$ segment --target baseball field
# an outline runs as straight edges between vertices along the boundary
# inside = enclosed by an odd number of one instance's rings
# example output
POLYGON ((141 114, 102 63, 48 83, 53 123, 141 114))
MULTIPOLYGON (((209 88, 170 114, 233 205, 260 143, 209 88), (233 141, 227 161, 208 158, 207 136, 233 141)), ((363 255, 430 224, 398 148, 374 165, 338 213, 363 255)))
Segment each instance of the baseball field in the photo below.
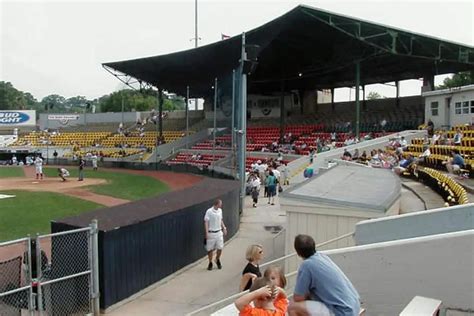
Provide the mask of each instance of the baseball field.
POLYGON ((117 205, 158 195, 173 190, 185 187, 199 181, 199 177, 189 175, 179 176, 169 172, 149 171, 142 171, 115 169, 85 170, 85 181, 77 181, 78 169, 66 167, 71 174, 65 183, 58 176, 57 167, 44 167, 44 180, 36 180, 34 167, 11 167, 1 166, 0 171, 0 242, 24 237, 28 234, 34 235, 38 233, 42 234, 50 232, 50 221, 90 211, 95 209, 117 205))

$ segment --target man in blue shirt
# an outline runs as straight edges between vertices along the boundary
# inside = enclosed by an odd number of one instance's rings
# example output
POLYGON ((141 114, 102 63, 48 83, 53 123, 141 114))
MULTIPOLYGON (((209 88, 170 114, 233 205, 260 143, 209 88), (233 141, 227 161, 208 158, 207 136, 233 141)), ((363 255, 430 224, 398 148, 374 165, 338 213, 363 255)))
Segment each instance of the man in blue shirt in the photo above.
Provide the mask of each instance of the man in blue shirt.
POLYGON ((294 247, 298 255, 304 259, 299 268, 293 297, 294 301, 290 306, 288 311, 290 316, 307 315, 350 316, 359 315, 360 307, 359 296, 356 290, 350 281, 334 262, 329 257, 322 253, 316 252, 315 243, 312 237, 307 235, 299 235, 295 237, 294 247))
POLYGON ((460 171, 460 169, 464 168, 465 167, 465 163, 463 157, 460 155, 458 150, 456 149, 455 149, 451 151, 452 159, 446 163, 446 167, 449 173, 456 173, 460 171))

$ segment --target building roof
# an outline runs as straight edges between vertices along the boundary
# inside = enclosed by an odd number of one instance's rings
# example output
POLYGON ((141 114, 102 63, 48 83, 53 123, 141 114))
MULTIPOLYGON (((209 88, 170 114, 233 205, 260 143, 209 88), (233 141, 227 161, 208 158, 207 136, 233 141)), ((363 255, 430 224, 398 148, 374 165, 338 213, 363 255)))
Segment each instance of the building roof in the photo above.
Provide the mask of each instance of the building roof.
POLYGON ((469 91, 473 91, 474 89, 474 84, 470 85, 464 86, 437 90, 424 92, 422 94, 423 97, 440 95, 457 93, 469 91))
MULTIPOLYGON (((350 17, 306 6, 300 5, 283 15, 259 27, 246 32, 246 44, 253 45, 258 62, 257 68, 248 78, 248 91, 269 92, 280 91, 283 79, 286 90, 295 89, 307 90, 353 86, 355 82, 355 61, 361 61, 361 84, 369 84, 424 77, 430 75, 456 72, 474 69, 474 47, 460 44, 350 17)), ((215 78, 230 77, 232 70, 237 68, 241 54, 241 35, 225 40, 193 49, 165 55, 121 61, 104 63, 105 68, 128 75, 157 87, 184 95, 188 85, 192 96, 202 96, 210 91, 215 78)))
POLYGON ((351 165, 338 165, 330 169, 317 175, 312 178, 293 187, 282 194, 282 198, 318 205, 324 204, 326 205, 341 206, 354 209, 363 209, 369 211, 373 211, 386 212, 400 196, 401 188, 400 180, 390 170, 351 165))

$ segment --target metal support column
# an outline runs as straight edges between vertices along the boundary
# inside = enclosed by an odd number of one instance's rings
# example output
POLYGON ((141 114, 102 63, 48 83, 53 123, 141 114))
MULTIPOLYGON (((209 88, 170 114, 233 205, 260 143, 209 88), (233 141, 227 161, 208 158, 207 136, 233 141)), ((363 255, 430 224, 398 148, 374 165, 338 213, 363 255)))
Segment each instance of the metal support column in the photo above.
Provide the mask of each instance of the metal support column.
MULTIPOLYGON (((36 271, 37 289, 36 298, 36 302, 37 306, 36 307, 39 313, 39 316, 43 315, 44 308, 43 301, 43 288, 41 283, 42 277, 42 270, 41 268, 37 268, 36 271)), ((41 241, 38 233, 36 236, 36 258, 32 258, 32 260, 36 260, 36 267, 41 267, 42 267, 41 252, 41 241)))
POLYGON ((186 126, 186 139, 185 148, 188 149, 188 145, 189 139, 188 141, 189 131, 189 102, 189 86, 187 86, 185 104, 185 108, 186 126))
POLYGON ((284 130, 285 124, 285 104, 284 99, 285 95, 285 84, 283 79, 282 79, 280 84, 281 86, 280 105, 280 140, 282 140, 284 136, 285 132, 285 128, 284 130))
POLYGON ((331 88, 331 108, 333 112, 335 109, 334 97, 335 89, 333 88, 331 88))
POLYGON ((245 32, 242 35, 242 47, 240 64, 241 80, 240 98, 239 99, 241 103, 240 109, 241 111, 240 116, 239 133, 240 137, 239 156, 239 177, 241 186, 240 193, 240 197, 241 201, 240 206, 240 212, 242 212, 244 207, 245 194, 246 176, 246 145, 247 111, 247 76, 243 69, 244 62, 247 58, 245 47, 246 41, 245 32))
POLYGON ((216 142, 217 116, 217 89, 218 89, 217 85, 218 83, 217 78, 215 78, 214 87, 214 108, 213 127, 213 160, 215 160, 215 152, 216 142))
POLYGON ((355 93, 356 113, 356 126, 355 133, 357 138, 359 138, 360 134, 360 102, 359 98, 360 84, 360 61, 356 61, 356 68, 355 89, 355 93))
POLYGON ((123 90, 121 90, 121 117, 122 129, 124 126, 124 101, 123 90))
POLYGON ((235 144, 236 146, 235 137, 235 80, 235 68, 232 73, 232 104, 231 125, 231 165, 233 177, 235 174, 235 144))
POLYGON ((161 89, 159 89, 159 115, 158 119, 159 127, 159 133, 160 139, 162 139, 163 133, 163 95, 163 90, 161 89))
POLYGON ((395 82, 396 88, 396 106, 399 107, 400 103, 400 82, 398 81, 395 82))

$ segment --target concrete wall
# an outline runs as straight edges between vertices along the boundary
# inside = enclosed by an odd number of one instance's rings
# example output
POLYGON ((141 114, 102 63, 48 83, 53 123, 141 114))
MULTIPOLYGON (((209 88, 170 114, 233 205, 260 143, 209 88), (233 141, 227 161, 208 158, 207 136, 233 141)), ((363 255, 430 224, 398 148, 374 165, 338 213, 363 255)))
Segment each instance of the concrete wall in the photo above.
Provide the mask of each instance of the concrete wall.
POLYGON ((367 316, 376 315, 398 315, 414 296, 419 295, 442 300, 444 307, 468 310, 474 310, 474 258, 473 254, 474 236, 474 230, 380 243, 349 248, 325 251, 336 263, 352 282, 360 294, 367 316))
MULTIPOLYGON (((47 121, 47 115, 63 115, 60 113, 50 113, 48 114, 44 113, 40 114, 39 124, 41 129, 45 129, 46 127, 55 129, 56 128, 63 128, 77 126, 81 126, 85 124, 117 123, 117 129, 119 124, 122 120, 122 113, 108 112, 110 113, 94 113, 96 114, 89 113, 84 117, 84 113, 78 114, 73 114, 78 116, 78 120, 70 120, 66 122, 62 122, 58 120, 51 120, 47 121)), ((129 125, 131 123, 135 123, 141 112, 124 112, 123 115, 125 125, 129 125)))
POLYGON ((386 218, 367 220, 356 223, 355 240, 357 245, 362 245, 386 241, 403 239, 444 233, 474 229, 474 203, 469 204, 418 212, 386 218))

